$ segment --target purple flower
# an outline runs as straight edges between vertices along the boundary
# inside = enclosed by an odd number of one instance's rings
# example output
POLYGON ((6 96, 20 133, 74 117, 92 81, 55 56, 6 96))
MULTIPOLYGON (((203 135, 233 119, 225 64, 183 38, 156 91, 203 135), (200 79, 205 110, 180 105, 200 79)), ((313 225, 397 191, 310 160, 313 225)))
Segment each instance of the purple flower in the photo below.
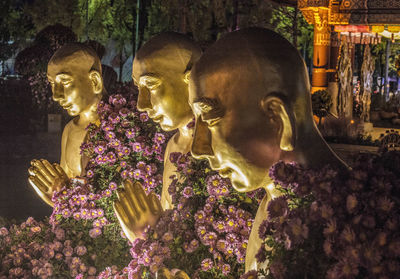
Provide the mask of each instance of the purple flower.
POLYGON ((153 140, 155 143, 162 144, 165 142, 165 136, 161 133, 155 133, 153 140))
POLYGON ((60 240, 64 240, 65 236, 65 231, 61 228, 57 228, 54 232, 56 236, 57 239, 60 240))
POLYGON ((98 155, 95 159, 96 163, 99 165, 105 164, 107 162, 107 158, 100 155, 98 155))
POLYGON ((200 210, 196 212, 195 216, 195 220, 200 223, 204 223, 205 216, 206 216, 204 212, 205 211, 200 210))
POLYGON ((182 195, 187 198, 189 198, 193 196, 193 191, 192 187, 185 187, 182 192, 182 195))
POLYGON ((284 188, 292 188, 292 183, 296 181, 296 179, 298 167, 296 163, 286 163, 282 161, 279 161, 271 167, 269 171, 269 175, 275 182, 279 184, 284 188))
POLYGON ((88 170, 86 173, 86 175, 88 178, 92 178, 94 176, 94 172, 92 170, 88 170))
POLYGON ((230 272, 231 268, 229 264, 224 264, 221 266, 221 270, 223 274, 223 275, 227 276, 230 272))
POLYGON ((129 175, 129 170, 126 169, 121 172, 121 177, 123 178, 127 178, 129 175))
POLYGON ((139 119, 143 122, 147 122, 149 118, 147 113, 145 112, 144 112, 139 115, 139 119))
POLYGON ((127 115, 131 113, 131 112, 130 110, 124 107, 119 110, 119 114, 123 117, 129 116, 127 115))
POLYGON ((134 129, 130 129, 126 131, 125 134, 128 139, 131 139, 135 137, 136 133, 134 129))
POLYGON ((63 254, 67 257, 71 257, 73 254, 73 248, 70 246, 68 246, 63 249, 63 254))
POLYGON ((111 123, 116 124, 120 122, 120 118, 119 114, 118 114, 115 112, 111 113, 108 117, 108 119, 111 123))
POLYGON ((104 189, 106 190, 102 191, 101 195, 104 197, 110 197, 112 193, 113 192, 109 189, 104 189))
POLYGON ((114 164, 116 161, 116 157, 114 153, 112 152, 108 152, 106 156, 107 157, 107 161, 112 164, 114 164))
POLYGON ((111 140, 115 138, 115 133, 111 131, 107 131, 105 137, 106 135, 106 139, 111 140))
POLYGON ((257 274, 258 275, 257 271, 253 270, 251 271, 250 271, 240 276, 240 279, 256 279, 258 278, 257 274))
POLYGON ((120 165, 122 168, 126 168, 127 166, 127 162, 126 161, 122 161, 121 160, 120 165))
POLYGON ((144 178, 144 175, 141 169, 135 169, 134 171, 133 169, 132 176, 132 177, 136 179, 137 180, 141 178, 144 178))
POLYGON ((116 108, 120 108, 124 106, 127 102, 127 101, 122 95, 118 94, 114 95, 111 95, 109 98, 109 103, 110 103, 116 107, 116 108))
POLYGON ((209 232, 205 234, 203 240, 205 245, 212 245, 216 242, 217 238, 217 236, 215 232, 209 232))
POLYGON ((109 146, 110 146, 116 149, 119 147, 120 147, 121 143, 120 140, 116 139, 112 139, 111 141, 110 139, 109 146))
POLYGON ((172 163, 177 163, 180 158, 182 155, 182 153, 178 152, 171 152, 170 155, 169 159, 171 162, 172 163))
POLYGON ((282 263, 278 261, 273 261, 275 262, 272 262, 269 268, 271 273, 274 277, 274 278, 279 279, 283 279, 285 278, 286 268, 282 263))
POLYGON ((109 185, 109 189, 113 191, 117 189, 117 184, 114 182, 110 182, 109 185))
POLYGON ((71 211, 70 210, 66 208, 67 209, 63 209, 62 212, 62 216, 65 218, 69 218, 71 215, 71 211))
POLYGON ((94 150, 96 153, 100 155, 104 153, 106 149, 106 147, 102 145, 97 145, 99 146, 96 146, 94 150))
POLYGON ((157 166, 154 164, 149 164, 151 165, 146 165, 145 169, 148 175, 152 175, 156 173, 157 171, 157 166))
POLYGON ((213 263, 211 259, 209 258, 204 259, 201 263, 201 268, 203 271, 207 271, 211 269, 212 267, 213 269, 213 263))
POLYGON ((141 152, 143 150, 142 145, 141 143, 137 142, 136 142, 132 144, 132 151, 135 152, 141 152))
POLYGON ((43 251, 42 252, 43 257, 47 259, 49 259, 53 258, 55 254, 54 250, 49 247, 45 247, 43 251))
POLYGON ((268 218, 274 218, 283 216, 287 216, 286 215, 288 211, 289 210, 287 201, 285 196, 282 196, 275 198, 270 201, 267 208, 268 214, 268 218))
MULTIPOLYGON (((289 242, 295 244, 302 243, 304 240, 308 238, 308 234, 309 230, 307 225, 303 223, 301 219, 300 218, 296 218, 288 221, 288 225, 285 230, 287 234, 289 242)), ((286 247, 289 249, 291 248, 291 244, 290 247, 286 247)))

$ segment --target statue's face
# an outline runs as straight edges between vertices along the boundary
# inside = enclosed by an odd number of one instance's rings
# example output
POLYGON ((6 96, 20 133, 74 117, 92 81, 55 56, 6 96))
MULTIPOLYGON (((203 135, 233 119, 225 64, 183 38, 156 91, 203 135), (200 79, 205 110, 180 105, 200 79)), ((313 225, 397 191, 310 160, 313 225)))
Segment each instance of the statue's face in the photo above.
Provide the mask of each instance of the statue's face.
POLYGON ((133 70, 132 76, 135 84, 139 90, 137 106, 140 111, 144 111, 148 113, 149 117, 159 124, 163 130, 168 131, 183 127, 194 117, 188 102, 188 85, 185 81, 185 77, 184 70, 177 66, 178 62, 173 59, 168 59, 168 53, 161 53, 158 55, 153 55, 139 60, 135 59, 133 63, 133 70))
POLYGON ((234 188, 240 192, 250 191, 265 186, 269 182, 268 169, 277 159, 279 147, 276 128, 270 122, 268 118, 261 110, 252 96, 257 94, 245 93, 251 91, 248 84, 237 81, 238 73, 227 74, 227 70, 212 74, 197 76, 192 76, 189 85, 189 102, 195 114, 196 123, 192 148, 192 154, 197 158, 207 158, 212 169, 218 170, 221 176, 229 178, 234 188))
POLYGON ((49 62, 47 73, 48 80, 51 85, 54 101, 58 102, 63 108, 67 110, 68 114, 72 116, 76 116, 90 109, 92 105, 96 102, 96 94, 94 91, 93 82, 90 76, 89 69, 79 64, 85 64, 74 56, 71 56, 56 62, 49 62))

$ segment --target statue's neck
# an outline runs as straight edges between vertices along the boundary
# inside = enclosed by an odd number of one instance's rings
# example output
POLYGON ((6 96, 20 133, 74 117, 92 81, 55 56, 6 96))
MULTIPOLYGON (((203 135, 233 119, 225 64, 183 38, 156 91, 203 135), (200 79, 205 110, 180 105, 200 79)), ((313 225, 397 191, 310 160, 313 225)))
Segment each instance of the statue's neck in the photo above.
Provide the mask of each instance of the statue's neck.
POLYGON ((193 127, 189 127, 186 125, 183 127, 178 128, 178 132, 175 134, 174 139, 174 144, 180 147, 182 153, 186 153, 190 152, 191 145, 193 137, 193 133, 194 129, 193 127))
POLYGON ((97 98, 95 102, 87 109, 85 111, 81 112, 78 118, 75 123, 77 124, 75 125, 81 126, 86 128, 90 123, 95 123, 99 118, 97 111, 97 108, 100 101, 100 98, 97 98))

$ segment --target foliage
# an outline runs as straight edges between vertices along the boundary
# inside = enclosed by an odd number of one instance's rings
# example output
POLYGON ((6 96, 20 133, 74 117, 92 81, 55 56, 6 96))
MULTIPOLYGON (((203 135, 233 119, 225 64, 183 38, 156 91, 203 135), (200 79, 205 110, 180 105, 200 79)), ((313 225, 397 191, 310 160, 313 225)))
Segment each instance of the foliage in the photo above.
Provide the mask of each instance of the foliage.
POLYGON ((32 26, 31 22, 27 16, 23 12, 22 5, 21 1, 2 0, 0 6, 0 61, 5 60, 9 58, 24 44, 26 39, 30 38, 33 34, 32 33, 32 26))
POLYGON ((53 25, 60 24, 69 28, 76 34, 81 35, 83 31, 83 24, 82 19, 80 15, 81 7, 79 0, 42 0, 38 1, 32 1, 26 4, 24 8, 24 13, 31 18, 37 33, 48 26, 53 25))
POLYGON ((338 170, 328 166, 318 170, 306 169, 295 163, 279 162, 271 168, 270 173, 276 187, 282 192, 282 196, 272 200, 268 206, 269 217, 260 226, 259 235, 270 249, 260 248, 257 258, 259 262, 269 261, 267 278, 395 278, 400 270, 400 240, 398 232, 400 221, 399 209, 400 153, 388 152, 381 156, 361 155, 352 170, 338 170))
POLYGON ((47 110, 57 110, 55 103, 53 102, 50 87, 48 83, 46 74, 48 61, 56 50, 66 43, 75 42, 77 39, 76 35, 68 28, 60 24, 46 27, 36 35, 35 40, 32 45, 19 52, 15 60, 15 70, 26 78, 29 82, 32 94, 32 104, 36 110, 47 112, 47 110))
POLYGON ((312 57, 313 49, 313 26, 307 23, 301 12, 297 8, 281 6, 276 6, 273 10, 271 21, 271 29, 278 33, 294 44, 299 50, 301 49, 305 55, 304 54, 304 59, 312 57))
POLYGON ((322 118, 327 116, 332 105, 332 100, 330 95, 328 91, 326 90, 318 90, 311 95, 312 102, 312 106, 313 114, 319 117, 319 125, 320 123, 322 118))

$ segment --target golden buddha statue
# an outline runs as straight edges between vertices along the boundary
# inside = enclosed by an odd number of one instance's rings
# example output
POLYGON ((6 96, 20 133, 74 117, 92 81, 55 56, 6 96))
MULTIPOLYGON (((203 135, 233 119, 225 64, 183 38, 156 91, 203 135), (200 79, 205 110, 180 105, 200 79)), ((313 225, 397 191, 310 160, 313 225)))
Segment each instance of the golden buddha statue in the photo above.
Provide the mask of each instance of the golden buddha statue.
POLYGON ((173 208, 172 203, 168 190, 171 181, 170 177, 175 174, 176 168, 169 159, 171 152, 180 152, 184 154, 190 152, 193 128, 188 126, 194 116, 188 102, 188 83, 190 70, 201 54, 201 50, 195 43, 185 36, 179 33, 167 32, 156 36, 149 40, 137 53, 134 60, 132 70, 132 78, 139 91, 137 104, 138 110, 147 112, 149 117, 159 124, 164 131, 171 131, 176 130, 176 132, 168 142, 164 157, 163 185, 161 197, 161 205, 157 205, 153 195, 146 196, 140 186, 135 185, 129 182, 124 184, 125 191, 118 191, 119 198, 114 204, 115 211, 125 233, 131 241, 138 237, 147 225, 154 225, 157 220, 162 208, 164 210, 173 208), (153 207, 155 212, 150 211, 153 207))
POLYGON ((271 166, 280 160, 287 161, 295 161, 307 167, 319 167, 327 164, 344 166, 343 162, 337 157, 322 138, 314 122, 311 107, 309 79, 305 65, 297 50, 286 40, 272 31, 259 28, 252 28, 237 31, 227 34, 207 50, 196 64, 191 72, 189 87, 189 102, 195 114, 196 122, 192 150, 193 156, 200 159, 207 158, 212 169, 218 170, 221 176, 230 178, 234 188, 240 192, 246 192, 265 187, 267 193, 260 204, 250 236, 246 253, 245 265, 246 271, 265 267, 265 264, 257 266, 255 256, 262 244, 258 236, 259 225, 267 216, 267 204, 276 193, 272 186, 268 171, 271 166))
POLYGON ((104 91, 101 69, 101 63, 95 52, 89 47, 83 44, 74 43, 62 47, 53 55, 48 64, 47 74, 48 80, 51 86, 54 101, 58 102, 63 108, 67 110, 68 114, 75 117, 65 126, 62 134, 61 153, 61 157, 60 164, 51 164, 46 160, 33 160, 29 172, 29 182, 41 198, 49 205, 53 206, 51 199, 54 191, 60 189, 70 178, 81 175, 87 162, 85 162, 80 153, 80 146, 84 141, 87 133, 86 128, 90 123, 94 123, 99 120, 97 112, 97 106, 101 99, 104 91))

